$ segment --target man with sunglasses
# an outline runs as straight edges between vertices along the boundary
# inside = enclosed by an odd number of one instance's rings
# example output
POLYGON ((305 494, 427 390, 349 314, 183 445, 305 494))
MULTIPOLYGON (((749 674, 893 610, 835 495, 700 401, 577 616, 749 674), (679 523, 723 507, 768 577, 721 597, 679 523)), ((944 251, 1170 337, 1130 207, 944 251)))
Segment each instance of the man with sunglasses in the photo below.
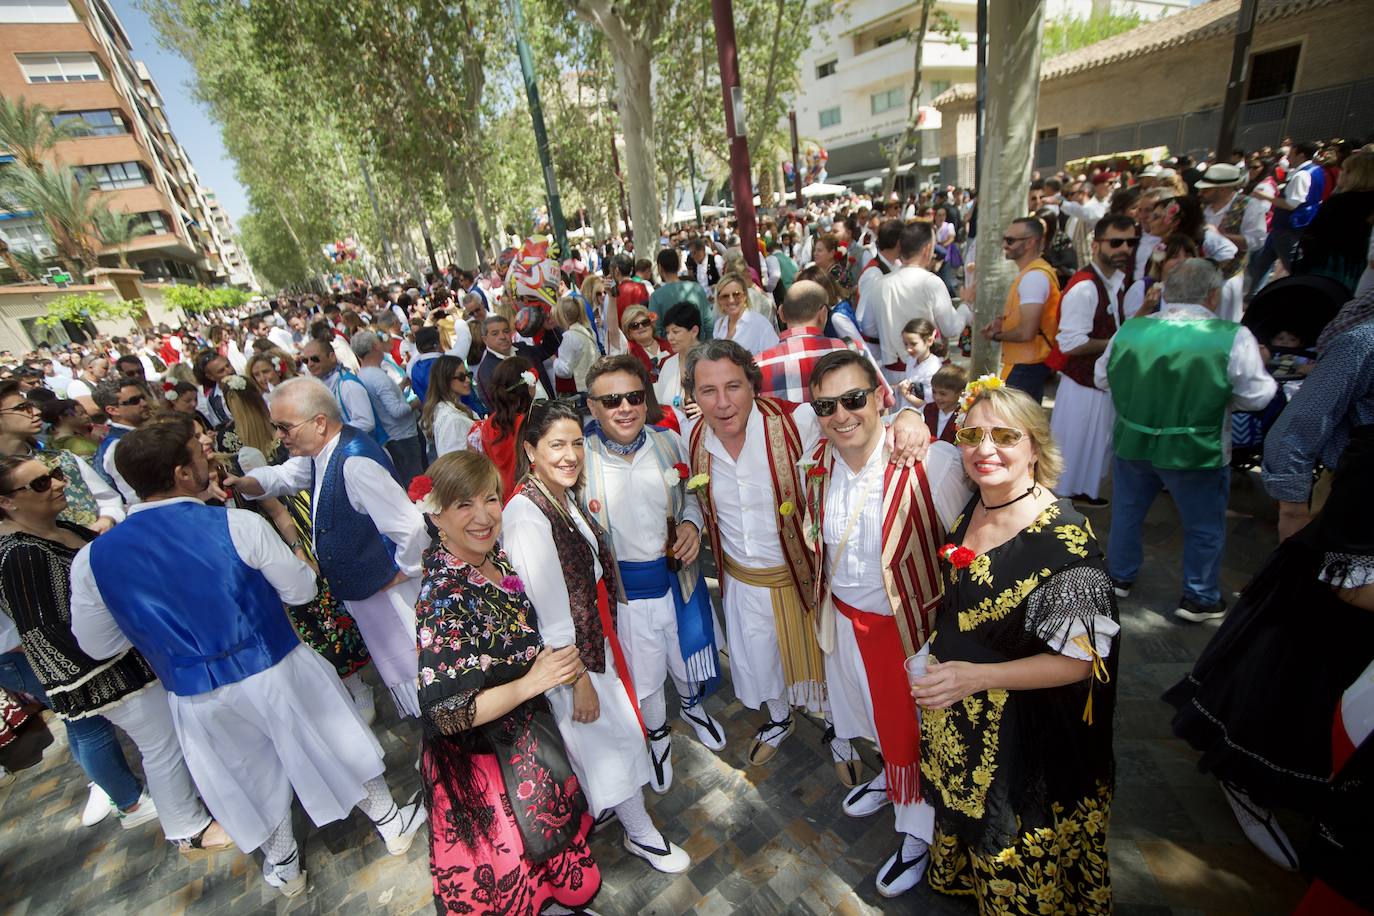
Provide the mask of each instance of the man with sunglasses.
MULTIPOLYGON (((703 411, 689 441, 690 469, 720 578, 735 694, 747 708, 768 710, 768 720, 758 730, 747 758, 751 765, 765 765, 795 728, 792 705, 828 716, 823 659, 814 628, 816 561, 803 529, 804 485, 795 472, 799 462, 816 448, 821 435, 814 407, 760 396, 763 376, 748 351, 732 340, 714 339, 690 351, 684 386, 703 411)), ((893 463, 908 465, 924 457, 931 436, 919 411, 903 410, 893 422, 893 463)), ((833 727, 824 736, 841 782, 851 787, 859 782, 861 766, 848 740, 836 738, 833 727)))
POLYGON ((119 440, 131 430, 141 427, 150 416, 150 406, 145 387, 141 382, 123 378, 109 378, 97 385, 92 397, 109 423, 109 432, 99 445, 94 458, 95 467, 118 491, 128 505, 139 503, 138 495, 123 479, 115 465, 114 456, 119 440))
POLYGON ((300 358, 310 375, 323 383, 331 392, 340 406, 343 423, 380 441, 385 441, 384 431, 378 428, 375 411, 367 388, 358 376, 346 368, 340 366, 331 344, 313 337, 302 349, 300 358))
POLYGON ((1059 319, 1060 288, 1055 270, 1042 255, 1045 224, 1035 216, 1015 219, 1002 238, 1003 257, 1014 262, 1019 272, 1008 292, 1002 315, 981 330, 984 338, 1002 343, 1002 361, 1001 374, 1007 385, 1024 391, 1039 403, 1052 369, 1044 362, 1050 354, 1056 337, 1059 319))
POLYGON ((918 715, 908 687, 903 663, 927 642, 942 592, 937 549, 971 495, 956 446, 936 441, 923 462, 907 469, 889 463, 880 411, 875 396, 879 375, 864 354, 837 349, 818 360, 810 377, 811 400, 823 437, 800 467, 806 491, 803 527, 816 560, 815 597, 831 715, 839 739, 867 738, 879 744, 885 770, 848 793, 841 807, 848 816, 864 818, 893 803, 901 846, 877 872, 877 890, 885 897, 896 897, 917 885, 927 865, 926 848, 933 838, 934 810, 920 793, 918 715))
POLYGON ((628 604, 618 615, 617 630, 628 661, 650 745, 654 791, 666 794, 672 782, 671 731, 666 722, 664 683, 670 676, 681 701, 680 715, 706 747, 718 752, 725 747, 725 728, 706 711, 703 700, 717 685, 720 671, 710 598, 697 561, 700 544, 701 514, 699 505, 686 492, 686 451, 679 436, 670 430, 646 426, 650 385, 647 369, 636 357, 626 354, 599 358, 587 372, 588 404, 595 420, 587 427, 585 485, 582 492, 583 505, 610 534, 628 604))
POLYGON ((1051 420, 1052 432, 1063 453, 1064 465, 1057 490, 1088 507, 1103 508, 1109 503, 1099 495, 1111 461, 1111 432, 1116 418, 1109 393, 1096 388, 1093 377, 1095 362, 1125 319, 1124 294, 1140 233, 1133 219, 1124 215, 1107 215, 1095 222, 1091 246, 1092 262, 1071 277, 1061 300, 1058 342, 1067 359, 1057 391, 1051 420))

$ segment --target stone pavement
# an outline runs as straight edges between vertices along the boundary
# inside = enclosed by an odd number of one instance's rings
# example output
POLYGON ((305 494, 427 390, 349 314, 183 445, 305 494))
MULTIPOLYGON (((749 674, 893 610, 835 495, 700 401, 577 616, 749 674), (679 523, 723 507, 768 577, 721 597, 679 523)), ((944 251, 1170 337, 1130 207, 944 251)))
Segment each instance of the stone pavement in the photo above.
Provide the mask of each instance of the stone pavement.
MULTIPOLYGON (((876 895, 873 873, 895 847, 891 810, 864 820, 847 819, 838 808, 843 795, 813 724, 802 724, 768 768, 749 768, 743 759, 760 714, 742 708, 727 689, 709 702, 728 729, 730 745, 720 758, 703 748, 679 725, 674 736, 676 784, 666 797, 649 796, 657 823, 693 856, 692 870, 681 876, 661 875, 622 850, 618 826, 607 827, 592 843, 605 883, 593 906, 605 914, 973 913, 972 903, 938 896, 923 885, 897 902, 876 895)), ((0 794, 0 911, 15 916, 85 913, 113 916, 183 913, 225 915, 265 912, 407 914, 433 911, 424 832, 405 857, 391 858, 361 813, 318 830, 296 811, 311 889, 290 904, 262 882, 259 857, 227 852, 188 861, 162 841, 156 822, 125 832, 112 819, 84 830, 77 819, 86 797, 86 780, 69 755, 61 725, 52 721, 54 742, 0 794)), ((1116 913, 1129 914, 1286 914, 1303 891, 1302 880, 1273 866, 1245 842, 1213 780, 1195 770, 1193 753, 1170 735, 1168 710, 1158 695, 1186 672, 1214 627, 1177 625, 1168 615, 1179 593, 1181 538, 1177 515, 1166 496, 1155 506, 1146 528, 1147 562, 1133 597, 1122 604, 1123 631, 1116 736, 1118 786, 1109 833, 1116 913)), ((1236 476, 1223 585, 1237 591, 1274 545, 1274 510, 1254 475, 1236 476)), ((379 689, 377 732, 386 750, 389 782, 398 798, 416 791, 417 726, 399 721, 379 689)), ((1093 513, 1095 530, 1105 538, 1110 510, 1093 513)))

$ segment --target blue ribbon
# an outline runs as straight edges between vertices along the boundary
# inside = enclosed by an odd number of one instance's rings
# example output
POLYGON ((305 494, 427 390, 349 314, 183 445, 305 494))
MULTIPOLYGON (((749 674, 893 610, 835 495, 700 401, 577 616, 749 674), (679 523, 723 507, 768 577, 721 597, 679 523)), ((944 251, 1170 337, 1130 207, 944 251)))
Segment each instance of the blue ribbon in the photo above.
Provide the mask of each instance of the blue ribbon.
POLYGON ((682 698, 683 706, 693 707, 718 687, 720 678, 719 665, 715 657, 714 624, 708 589, 700 571, 690 599, 684 598, 679 577, 668 569, 666 558, 647 561, 620 561, 618 565, 625 596, 630 600, 657 599, 671 592, 676 612, 679 646, 683 658, 690 661, 695 656, 708 653, 711 660, 711 673, 693 684, 697 691, 695 696, 682 698))

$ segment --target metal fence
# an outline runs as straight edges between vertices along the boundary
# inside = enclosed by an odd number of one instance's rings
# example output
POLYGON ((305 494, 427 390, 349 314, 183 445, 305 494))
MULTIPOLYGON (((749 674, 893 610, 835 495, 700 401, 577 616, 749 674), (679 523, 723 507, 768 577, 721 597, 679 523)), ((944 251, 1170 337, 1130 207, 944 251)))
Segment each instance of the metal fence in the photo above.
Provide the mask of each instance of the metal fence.
MULTIPOLYGON (((1374 132, 1374 78, 1336 86, 1247 102, 1242 108, 1236 135, 1236 146, 1251 150, 1266 146, 1278 146, 1284 137, 1299 139, 1327 139, 1337 137, 1368 139, 1374 132)), ((1167 145, 1171 153, 1201 158, 1214 148, 1219 133, 1221 113, 1219 106, 1169 118, 1103 128, 1087 133, 1044 138, 1035 142, 1034 169, 1053 170, 1074 159, 1167 145)), ((966 184, 962 161, 968 155, 941 159, 941 184, 966 184)))

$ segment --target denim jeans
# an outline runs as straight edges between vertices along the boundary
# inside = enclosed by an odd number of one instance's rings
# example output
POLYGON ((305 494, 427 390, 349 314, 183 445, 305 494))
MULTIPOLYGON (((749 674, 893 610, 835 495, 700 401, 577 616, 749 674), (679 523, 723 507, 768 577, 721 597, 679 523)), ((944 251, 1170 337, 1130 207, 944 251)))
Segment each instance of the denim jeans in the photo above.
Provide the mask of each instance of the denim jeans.
MULTIPOLYGON (((122 810, 134 805, 142 794, 142 787, 130 769, 112 724, 102 716, 92 716, 64 722, 72 755, 90 779, 100 786, 122 810)), ((28 693, 50 708, 51 703, 21 649, 0 655, 0 685, 10 690, 28 693)))
POLYGON ((1007 386, 1023 391, 1040 404, 1043 397, 1045 385, 1051 373, 1049 367, 1042 362, 1032 364, 1014 364, 1005 381, 1007 386))
POLYGON ((1226 510, 1229 498, 1229 467, 1194 470, 1174 470, 1158 468, 1149 462, 1115 457, 1113 467, 1112 513, 1107 558, 1108 574, 1118 582, 1135 582, 1143 561, 1142 527, 1149 509, 1162 488, 1167 487, 1183 521, 1185 536, 1183 554, 1183 596, 1209 606, 1220 601, 1219 573, 1226 535, 1226 510))

